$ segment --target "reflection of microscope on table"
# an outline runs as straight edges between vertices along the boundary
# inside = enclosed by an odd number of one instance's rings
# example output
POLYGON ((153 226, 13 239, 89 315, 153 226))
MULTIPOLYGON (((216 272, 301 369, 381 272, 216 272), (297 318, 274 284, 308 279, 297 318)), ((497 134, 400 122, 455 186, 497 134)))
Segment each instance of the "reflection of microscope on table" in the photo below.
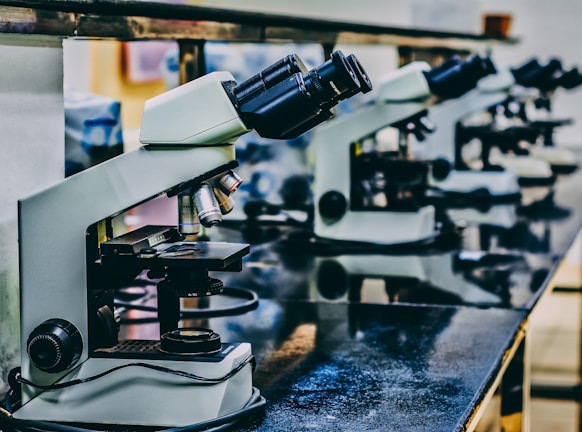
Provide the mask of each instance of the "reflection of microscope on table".
POLYGON ((146 102, 140 140, 147 145, 82 172, 19 202, 19 212, 22 358, 21 363, 22 404, 12 416, 1 419, 25 427, 40 427, 47 422, 148 427, 230 425, 261 406, 264 401, 252 386, 253 359, 249 343, 222 343, 219 335, 206 328, 179 328, 181 298, 202 297, 220 293, 224 284, 209 275, 210 271, 239 271, 250 246, 241 244, 193 241, 189 236, 197 234, 199 226, 213 227, 231 207, 230 195, 242 180, 230 170, 236 166, 233 140, 252 129, 267 138, 293 138, 332 116, 331 108, 344 99, 372 87, 357 59, 335 51, 327 63, 308 71, 297 56, 290 55, 239 85, 228 72, 214 72, 146 102), (158 340, 118 340, 118 323, 112 295, 144 271, 157 283, 160 336, 158 340), (148 226, 120 236, 113 232, 112 220, 126 210, 164 194, 178 197, 179 221, 176 227, 148 226))
POLYGON ((334 119, 316 130, 312 143, 315 150, 315 187, 314 194, 315 216, 315 234, 322 238, 390 244, 411 243, 431 239, 435 234, 435 207, 423 203, 427 180, 428 164, 423 161, 414 161, 401 154, 393 158, 392 153, 373 146, 377 132, 390 127, 401 127, 406 132, 414 132, 422 134, 430 129, 423 122, 423 112, 434 103, 436 98, 445 99, 457 97, 476 86, 477 80, 495 71, 489 59, 476 55, 465 61, 454 58, 431 70, 428 64, 421 62, 414 62, 397 70, 388 76, 380 86, 375 103, 351 114, 334 119))
POLYGON ((486 289, 471 281, 465 276, 461 254, 455 252, 425 255, 379 255, 359 254, 316 258, 316 270, 314 280, 319 295, 327 300, 372 303, 384 302, 395 303, 427 303, 493 305, 500 305, 504 299, 499 292, 506 292, 507 286, 486 289), (380 280, 381 284, 373 283, 380 280))

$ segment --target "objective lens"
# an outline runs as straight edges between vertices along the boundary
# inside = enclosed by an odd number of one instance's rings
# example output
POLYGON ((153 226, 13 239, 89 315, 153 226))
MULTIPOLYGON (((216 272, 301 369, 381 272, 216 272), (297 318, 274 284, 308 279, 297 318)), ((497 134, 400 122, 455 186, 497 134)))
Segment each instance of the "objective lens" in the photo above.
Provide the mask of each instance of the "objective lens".
POLYGON ((178 195, 178 211, 179 215, 178 228, 179 232, 186 235, 194 235, 200 233, 200 223, 197 212, 192 199, 189 193, 178 195))
POLYGON ((242 183, 242 178, 233 171, 228 171, 224 176, 220 178, 217 185, 226 195, 230 195, 235 192, 242 183))
POLYGON ((199 219, 202 225, 206 227, 211 227, 216 225, 222 221, 222 214, 212 189, 207 183, 203 183, 194 195, 194 204, 198 212, 199 219))
POLYGON ((219 207, 222 214, 225 215, 231 212, 234 207, 234 200, 228 195, 219 189, 215 187, 214 192, 215 196, 218 202, 219 207))

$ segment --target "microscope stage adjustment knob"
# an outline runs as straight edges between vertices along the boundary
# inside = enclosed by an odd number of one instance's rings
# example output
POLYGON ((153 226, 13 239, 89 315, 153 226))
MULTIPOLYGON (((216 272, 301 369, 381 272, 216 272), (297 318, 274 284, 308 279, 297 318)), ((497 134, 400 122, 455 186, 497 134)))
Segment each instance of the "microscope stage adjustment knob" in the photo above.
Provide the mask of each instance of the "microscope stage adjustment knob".
POLYGON ((348 209, 348 205, 346 197, 340 192, 336 191, 328 191, 322 195, 320 199, 318 204, 318 208, 319 212, 323 218, 336 221, 342 218, 348 209))
POLYGON ((45 372, 55 373, 64 371, 75 365, 80 358, 83 348, 83 343, 81 335, 78 329, 71 323, 62 319, 50 319, 43 322, 32 331, 27 342, 27 352, 32 363, 39 369, 45 372))

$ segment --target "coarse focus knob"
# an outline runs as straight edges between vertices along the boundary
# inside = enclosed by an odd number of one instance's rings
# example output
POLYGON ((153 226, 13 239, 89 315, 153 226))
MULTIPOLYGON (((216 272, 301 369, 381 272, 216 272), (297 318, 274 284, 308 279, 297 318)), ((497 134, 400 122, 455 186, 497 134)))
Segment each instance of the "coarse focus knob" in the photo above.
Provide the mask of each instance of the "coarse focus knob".
POLYGON ((323 218, 334 221, 336 221, 342 218, 346 212, 348 208, 348 203, 346 198, 341 192, 335 191, 329 191, 324 193, 319 200, 318 207, 319 212, 323 218))
POLYGON ((27 352, 32 363, 39 369, 45 372, 55 373, 64 371, 75 365, 80 358, 83 348, 83 343, 81 335, 78 329, 71 323, 65 320, 56 318, 44 321, 31 332, 27 342, 27 352))

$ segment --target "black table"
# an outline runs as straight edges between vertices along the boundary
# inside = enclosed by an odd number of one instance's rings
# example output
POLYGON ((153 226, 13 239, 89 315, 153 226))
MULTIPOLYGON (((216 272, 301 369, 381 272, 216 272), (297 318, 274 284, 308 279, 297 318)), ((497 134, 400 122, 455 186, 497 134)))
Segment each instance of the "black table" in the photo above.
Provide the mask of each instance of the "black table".
POLYGON ((234 241, 256 240, 241 272, 223 276, 227 285, 254 289, 262 299, 258 310, 241 317, 207 322, 227 339, 251 341, 259 363, 254 379, 269 401, 265 416, 244 430, 373 430, 472 430, 494 392, 501 395, 501 418, 514 418, 505 430, 522 430, 529 401, 529 383, 523 380, 529 360, 524 355, 524 335, 530 313, 542 297, 550 293, 549 281, 577 235, 582 220, 578 189, 581 174, 561 178, 544 202, 531 201, 545 190, 524 189, 521 203, 477 209, 448 209, 449 216, 464 226, 459 244, 423 251, 382 252, 351 249, 349 254, 288 241, 288 231, 272 225, 249 224, 236 230, 220 228, 218 238, 234 241))
MULTIPOLYGON (((213 240, 243 241, 253 240, 250 254, 244 258, 242 272, 216 274, 227 286, 251 289, 261 297, 257 309, 235 316, 189 320, 185 324, 212 328, 227 342, 250 342, 258 364, 253 381, 268 401, 264 413, 251 418, 240 430, 316 430, 449 431, 474 430, 480 420, 492 412, 507 431, 522 430, 528 413, 529 383, 523 378, 529 366, 526 347, 529 315, 543 296, 549 293, 548 283, 578 232, 582 213, 578 189, 581 173, 559 179, 553 194, 541 205, 516 205, 460 212, 449 208, 449 215, 464 227, 457 243, 451 242, 426 250, 352 251, 343 255, 332 250, 296 249, 297 243, 284 241, 292 231, 285 225, 259 223, 213 229, 213 240), (366 265, 381 260, 371 273, 366 265)), ((157 323, 139 325, 140 337, 158 337, 157 323)), ((205 307, 226 306, 240 300, 214 295, 205 307)), ((132 311, 131 318, 153 316, 145 312, 132 311)), ((525 191, 522 203, 527 201, 535 191, 525 191)))

